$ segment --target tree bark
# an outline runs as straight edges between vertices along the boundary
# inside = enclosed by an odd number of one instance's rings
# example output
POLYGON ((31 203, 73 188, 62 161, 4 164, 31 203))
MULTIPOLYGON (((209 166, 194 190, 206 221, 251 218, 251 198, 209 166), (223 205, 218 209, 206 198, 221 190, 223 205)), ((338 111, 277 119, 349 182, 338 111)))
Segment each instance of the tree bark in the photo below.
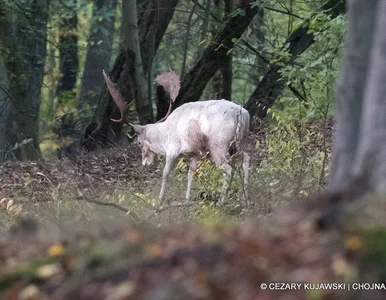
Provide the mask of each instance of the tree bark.
MULTIPOLYGON (((205 15, 201 29, 200 42, 207 39, 207 36, 209 27, 211 12, 211 8, 212 0, 206 0, 205 7, 205 15)), ((199 48, 197 52, 199 58, 200 57, 201 57, 203 51, 202 49, 204 48, 200 47, 199 48)))
POLYGON ((340 190, 351 186, 357 177, 369 182, 368 187, 372 191, 386 192, 386 114, 386 102, 384 96, 386 92, 386 54, 384 50, 386 46, 386 38, 384 34, 384 29, 386 25, 386 2, 379 0, 373 0, 364 2, 359 0, 349 0, 348 4, 349 12, 349 25, 346 37, 346 48, 340 79, 336 93, 338 108, 331 180, 329 186, 330 190, 340 190))
MULTIPOLYGON (((263 28, 265 17, 264 10, 260 10, 258 14, 255 18, 253 23, 254 25, 254 36, 257 40, 257 48, 260 49, 264 49, 265 43, 265 33, 263 28)), ((256 56, 255 63, 256 67, 256 71, 253 75, 253 81, 254 79, 256 83, 260 81, 260 77, 264 75, 267 70, 267 64, 266 59, 264 59, 260 56, 256 56)))
POLYGON ((86 61, 80 90, 79 103, 81 105, 87 104, 91 107, 98 105, 98 99, 103 87, 104 81, 101 75, 103 69, 109 69, 112 52, 112 47, 114 32, 114 26, 116 13, 116 9, 118 1, 116 0, 105 1, 101 0, 95 0, 93 6, 93 17, 88 40, 86 61))
POLYGON ((159 85, 158 85, 156 93, 156 102, 157 110, 156 121, 160 120, 161 119, 166 116, 167 112, 168 112, 169 104, 170 99, 164 89, 163 86, 159 85))
MULTIPOLYGON (((88 150, 94 150, 100 146, 106 147, 107 146, 116 144, 121 136, 122 128, 122 123, 112 123, 111 118, 119 119, 120 113, 113 101, 111 96, 105 84, 101 94, 96 112, 94 117, 95 121, 91 122, 86 128, 82 142, 82 147, 88 150), (97 121, 103 120, 102 125, 97 121)), ((116 83, 121 94, 129 103, 134 100, 135 83, 134 70, 136 61, 135 60, 135 53, 131 50, 122 48, 119 53, 112 70, 109 75, 112 82, 116 83)))
MULTIPOLYGON (((59 28, 59 57, 60 63, 59 67, 60 73, 60 77, 56 92, 60 103, 72 100, 75 96, 74 90, 76 82, 79 65, 78 52, 78 44, 77 27, 78 21, 77 14, 74 12, 72 16, 68 17, 62 17, 59 28)), ((74 0, 74 5, 76 8, 76 0, 74 0)))
MULTIPOLYGON (((226 56, 223 62, 223 66, 221 68, 221 94, 219 98, 221 99, 232 100, 232 81, 233 75, 232 64, 232 60, 233 56, 231 51, 226 56)), ((232 13, 235 8, 234 0, 225 0, 225 7, 224 11, 225 13, 225 17, 227 17, 232 13)))
POLYGON ((345 44, 345 52, 342 64, 342 69, 339 78, 336 92, 337 106, 337 127, 335 133, 334 149, 330 182, 330 188, 339 188, 348 185, 353 179, 353 175, 352 169, 355 158, 360 137, 360 128, 363 106, 363 100, 369 68, 371 49, 373 41, 373 34, 375 26, 375 17, 377 9, 375 3, 378 0, 371 0, 368 4, 361 6, 349 1, 348 17, 349 21, 345 44))
MULTIPOLYGON (((10 98, 9 84, 8 75, 7 69, 4 60, 6 59, 2 56, 0 56, 0 163, 1 163, 8 159, 9 150, 10 150, 17 140, 12 139, 11 132, 13 117, 12 119, 13 109, 13 104, 10 98)), ((0 47, 3 49, 7 49, 7 39, 10 38, 10 33, 9 29, 10 24, 8 22, 8 13, 4 2, 0 0, 0 47)))
POLYGON ((11 33, 7 40, 9 53, 13 53, 7 59, 6 63, 10 85, 10 94, 15 106, 14 115, 19 144, 21 145, 23 159, 32 160, 41 159, 41 154, 39 146, 39 112, 41 96, 41 88, 43 79, 44 63, 46 52, 46 28, 48 16, 49 0, 41 0, 39 1, 29 1, 23 7, 25 14, 19 13, 16 17, 18 22, 12 22, 10 27, 11 33))
POLYGON ((141 124, 145 124, 153 122, 154 120, 152 104, 147 94, 148 93, 147 88, 146 80, 144 75, 141 55, 139 38, 136 0, 132 0, 128 1, 123 1, 122 4, 123 20, 122 24, 123 32, 123 46, 127 49, 132 50, 135 54, 135 67, 134 71, 136 92, 135 101, 136 110, 141 124))
POLYGON ((198 2, 198 0, 194 0, 194 3, 192 8, 189 14, 187 22, 187 28, 185 36, 184 43, 183 58, 181 70, 181 79, 183 79, 185 74, 186 65, 188 50, 189 43, 190 33, 192 22, 192 18, 198 2))
MULTIPOLYGON (((285 86, 285 81, 281 79, 280 69, 282 68, 279 63, 273 63, 269 66, 267 71, 255 90, 250 97, 244 107, 248 110, 251 115, 252 119, 261 119, 266 116, 268 108, 272 107, 273 103, 281 94, 285 86)), ((310 24, 310 21, 306 21, 295 29, 285 41, 284 45, 288 45, 288 51, 291 55, 291 59, 287 62, 279 61, 281 63, 291 64, 296 58, 296 57, 302 53, 314 43, 314 36, 312 33, 308 33, 310 24)), ((324 11, 333 18, 334 18, 345 12, 345 0, 327 0, 316 13, 324 11)))
MULTIPOLYGON (((105 84, 99 98, 98 105, 91 123, 86 127, 82 141, 82 146, 90 151, 100 146, 105 147, 110 145, 116 143, 121 135, 122 125, 111 122, 111 117, 115 118, 119 118, 120 114, 107 89, 105 84)), ((126 66, 131 66, 133 58, 136 55, 128 49, 121 49, 113 65, 110 75, 113 82, 117 82, 120 89, 125 88, 120 86, 120 81, 129 85, 125 87, 131 91, 124 93, 128 103, 132 100, 135 94, 135 85, 133 79, 126 74, 124 78, 120 78, 125 74, 121 71, 125 68, 130 69, 126 66)), ((160 13, 156 28, 154 46, 154 52, 155 54, 169 23, 173 16, 178 0, 160 0, 159 9, 163 12, 160 13)), ((149 41, 148 37, 151 32, 152 21, 154 16, 151 10, 139 11, 140 41, 142 53, 146 53, 149 41)), ((143 63, 144 71, 147 71, 148 62, 149 56, 143 55, 143 63)), ((142 9, 144 4, 149 4, 149 1, 141 0, 139 3, 139 8, 142 9)), ((133 122, 136 117, 131 113, 130 118, 133 122)))
POLYGON ((164 34, 173 16, 178 0, 158 0, 159 17, 157 19, 157 25, 154 29, 154 21, 157 14, 154 1, 144 0, 138 0, 138 25, 143 71, 146 75, 149 69, 150 55, 151 53, 155 54, 162 40, 164 34), (152 38, 153 33, 155 37, 153 43, 152 38))
MULTIPOLYGON (((148 96, 150 100, 152 97, 152 83, 153 81, 152 66, 153 59, 161 42, 163 36, 174 14, 175 8, 179 0, 138 0, 138 21, 140 45, 143 69, 145 75, 147 75, 148 89, 148 96)), ((168 103, 162 101, 166 101, 167 97, 158 97, 158 89, 157 91, 156 105, 157 109, 156 120, 159 120, 158 116, 162 115, 164 113, 163 108, 166 107, 166 112, 168 107, 168 103)))
POLYGON ((181 83, 181 89, 175 103, 175 107, 177 107, 188 102, 198 101, 209 80, 221 66, 229 50, 233 48, 232 38, 238 39, 246 29, 259 9, 257 6, 252 8, 249 0, 243 0, 239 2, 239 8, 245 11, 245 16, 240 14, 227 20, 211 44, 207 47, 199 60, 196 64, 184 77, 181 83))
POLYGON ((13 125, 13 113, 14 109, 13 104, 9 96, 9 83, 7 71, 6 67, 1 56, 0 59, 0 164, 10 158, 12 158, 13 154, 11 150, 17 141, 17 136, 14 134, 12 129, 13 125))

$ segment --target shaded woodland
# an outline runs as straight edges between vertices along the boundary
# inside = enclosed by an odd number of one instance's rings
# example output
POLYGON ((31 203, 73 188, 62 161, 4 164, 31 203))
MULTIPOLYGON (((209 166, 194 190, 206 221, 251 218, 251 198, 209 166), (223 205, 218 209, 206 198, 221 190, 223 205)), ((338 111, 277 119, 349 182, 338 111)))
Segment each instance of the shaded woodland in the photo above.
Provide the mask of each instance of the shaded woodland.
POLYGON ((385 234, 386 146, 384 84, 386 79, 385 52, 386 1, 378 0, 126 0, 0 0, 0 298, 11 299, 384 299, 386 255, 385 234), (119 102, 114 102, 103 76, 103 69, 122 97, 130 123, 145 125, 160 121, 167 113, 172 95, 154 80, 158 75, 172 70, 179 74, 181 87, 171 110, 191 102, 226 99, 244 107, 251 116, 251 130, 244 149, 250 156, 249 182, 246 188, 241 166, 234 158, 225 201, 220 201, 223 171, 204 157, 188 175, 189 161, 185 156, 179 159, 169 180, 164 203, 157 200, 166 159, 160 155, 150 167, 141 165, 141 147, 132 127, 111 120, 120 118, 119 102), (304 283, 343 283, 344 289, 305 289, 304 283), (268 284, 281 282, 303 284, 302 288, 280 290, 268 284), (194 177, 190 201, 184 201, 187 177, 194 177), (245 187, 250 199, 243 201, 245 187), (357 289, 355 283, 369 283, 357 289))

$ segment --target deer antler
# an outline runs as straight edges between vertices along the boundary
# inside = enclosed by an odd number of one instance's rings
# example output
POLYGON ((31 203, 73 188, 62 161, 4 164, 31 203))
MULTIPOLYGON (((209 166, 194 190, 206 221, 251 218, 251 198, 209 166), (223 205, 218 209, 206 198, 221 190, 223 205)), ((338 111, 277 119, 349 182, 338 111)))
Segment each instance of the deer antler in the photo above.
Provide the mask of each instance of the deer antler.
POLYGON ((113 99, 121 114, 121 118, 118 120, 114 119, 110 119, 114 122, 118 123, 127 122, 127 119, 128 109, 132 102, 131 103, 127 103, 127 102, 123 100, 123 98, 118 89, 118 85, 112 82, 111 82, 109 78, 106 74, 104 70, 103 71, 103 75, 109 91, 113 99))
POLYGON ((180 89, 180 77, 175 72, 170 69, 170 71, 157 76, 155 80, 158 84, 163 86, 168 92, 170 96, 170 100, 169 107, 168 111, 165 117, 164 117, 156 123, 166 120, 166 118, 170 115, 173 104, 177 96, 180 89))

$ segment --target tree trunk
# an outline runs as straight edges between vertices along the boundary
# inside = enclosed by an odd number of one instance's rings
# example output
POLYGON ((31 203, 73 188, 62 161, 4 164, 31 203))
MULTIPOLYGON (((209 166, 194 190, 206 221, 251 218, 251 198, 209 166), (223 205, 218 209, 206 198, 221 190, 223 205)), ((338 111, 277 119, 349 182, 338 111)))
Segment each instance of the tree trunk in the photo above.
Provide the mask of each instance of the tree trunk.
POLYGON ((158 85, 156 93, 156 102, 157 110, 156 121, 160 120, 161 119, 166 116, 167 112, 168 112, 169 104, 170 99, 164 89, 163 86, 159 85, 158 85))
MULTIPOLYGON (((255 118, 262 119, 267 113, 267 109, 271 107, 276 99, 278 98, 285 86, 285 80, 279 80, 281 77, 280 71, 281 67, 278 63, 274 63, 269 66, 268 70, 248 100, 244 107, 250 112, 252 118, 257 119, 255 118)), ((308 47, 312 45, 314 41, 314 34, 307 32, 309 31, 310 21, 305 21, 296 29, 292 32, 283 45, 288 45, 288 51, 291 55, 290 60, 285 63, 290 64, 295 60, 297 56, 304 52, 308 47)), ((316 12, 318 13, 324 11, 333 18, 345 12, 345 0, 327 0, 323 6, 316 12)))
MULTIPOLYGON (((109 145, 115 145, 121 136, 122 128, 122 123, 112 123, 111 118, 119 119, 120 113, 118 109, 114 103, 106 85, 105 85, 101 94, 96 112, 94 117, 96 121, 92 122, 87 126, 82 142, 82 147, 88 150, 95 150, 99 145, 105 147, 109 145), (102 124, 97 123, 98 120, 103 120, 102 124)), ((120 92, 124 98, 130 103, 134 99, 135 83, 134 71, 135 67, 135 53, 129 49, 125 50, 122 48, 119 53, 112 70, 109 75, 111 81, 117 84, 120 92)))
POLYGON ((142 61, 143 71, 146 75, 150 68, 149 63, 151 62, 150 57, 151 52, 154 56, 162 40, 164 34, 173 16, 178 0, 158 0, 158 5, 159 15, 156 24, 153 24, 157 14, 155 7, 155 1, 143 0, 138 0, 138 22, 140 45, 142 61), (153 34, 155 38, 153 43, 152 36, 153 34))
POLYGON ((14 110, 13 104, 9 96, 9 84, 7 71, 6 67, 0 56, 0 163, 4 162, 12 156, 12 148, 17 141, 17 137, 15 140, 15 135, 12 134, 13 108, 14 110))
POLYGON ((240 1, 239 8, 245 11, 245 16, 239 14, 236 16, 228 19, 210 45, 205 50, 199 61, 196 64, 185 76, 181 83, 181 89, 175 103, 175 107, 177 107, 188 102, 198 101, 209 80, 222 65, 222 63, 226 57, 229 50, 233 48, 232 38, 238 39, 246 29, 255 15, 259 10, 257 6, 252 8, 249 0, 244 0, 240 1))
MULTIPOLYGON (((205 7, 205 15, 201 30, 200 41, 201 42, 207 39, 208 32, 210 20, 211 12, 211 8, 212 0, 206 0, 205 7)), ((197 52, 199 58, 200 57, 201 57, 203 51, 202 49, 204 48, 200 47, 199 48, 197 52)))
POLYGON ((185 36, 184 43, 183 58, 181 70, 181 79, 185 78, 184 77, 186 67, 186 63, 189 45, 190 32, 192 23, 192 18, 198 2, 198 0, 194 0, 194 3, 192 8, 189 14, 187 22, 187 28, 185 36))
POLYGON ((135 75, 134 73, 136 90, 135 97, 135 104, 139 119, 141 124, 146 124, 154 121, 153 110, 151 101, 149 101, 146 80, 143 70, 140 47, 138 28, 137 9, 136 0, 122 1, 123 9, 122 7, 123 19, 122 23, 123 33, 123 45, 125 49, 129 49, 135 53, 135 75))
MULTIPOLYGON (((221 68, 221 94, 219 98, 221 99, 232 100, 232 79, 233 75, 232 66, 232 56, 233 58, 232 52, 229 52, 225 57, 224 62, 223 60, 223 65, 221 68)), ((225 17, 228 17, 233 11, 235 7, 234 2, 234 0, 225 0, 225 17)))
MULTIPOLYGON (((92 122, 86 127, 82 142, 82 146, 89 150, 95 149, 99 146, 107 146, 115 143, 121 135, 122 125, 111 122, 111 117, 119 118, 120 114, 109 93, 105 85, 99 97, 98 105, 92 122)), ((126 92, 125 96, 128 102, 133 99, 135 91, 134 89, 135 85, 133 79, 128 79, 130 75, 125 75, 125 78, 121 78, 125 73, 121 73, 125 66, 130 66, 135 55, 133 52, 127 49, 121 49, 110 73, 112 82, 120 82, 128 84, 127 89, 131 89, 130 92, 126 92)), ((159 8, 163 12, 159 14, 158 25, 155 29, 154 52, 155 54, 169 23, 173 16, 178 0, 160 0, 159 8)), ((140 41, 142 53, 146 53, 149 39, 148 36, 151 32, 152 21, 154 16, 150 11, 146 10, 139 13, 140 41)), ((146 73, 147 68, 149 56, 143 55, 143 66, 146 73)), ((149 1, 142 0, 138 3, 142 9, 141 3, 149 3, 149 1)))
POLYGON ((110 61, 112 53, 112 47, 114 32, 114 27, 116 12, 117 0, 104 1, 102 0, 95 0, 93 6, 93 17, 90 30, 87 48, 87 54, 81 87, 80 89, 79 104, 82 105, 86 104, 92 107, 96 106, 98 103, 98 99, 103 87, 104 81, 101 75, 103 69, 108 70, 110 65, 110 61))
MULTIPOLYGON (((59 30, 59 56, 60 64, 59 68, 60 72, 60 77, 56 92, 58 96, 59 103, 64 103, 75 98, 75 94, 74 90, 76 82, 79 64, 78 53, 78 47, 77 25, 78 21, 76 12, 73 15, 68 17, 63 17, 61 20, 59 30)), ((74 6, 76 6, 76 0, 74 0, 74 6)))
MULTIPOLYGON (((255 26, 254 37, 256 38, 257 42, 257 48, 260 49, 264 49, 265 43, 265 34, 263 28, 265 16, 264 18, 264 10, 260 10, 258 14, 255 18, 253 22, 255 26)), ((264 59, 260 56, 256 56, 255 62, 256 68, 256 72, 252 75, 253 79, 256 83, 260 81, 260 77, 264 75, 267 69, 267 64, 266 59, 264 59)))
MULTIPOLYGON (((152 89, 153 76, 152 71, 152 65, 153 59, 160 44, 163 36, 171 19, 172 19, 178 0, 138 0, 138 21, 140 44, 143 69, 145 75, 147 75, 148 91, 148 98, 151 99, 153 94, 152 89)), ((157 92, 156 104, 157 110, 156 119, 159 120, 158 116, 163 114, 163 108, 168 107, 168 103, 161 101, 166 101, 167 97, 158 97, 158 89, 157 92)))
MULTIPOLYGON (((0 163, 1 163, 8 159, 8 155, 10 150, 17 140, 12 139, 11 132, 13 117, 12 119, 13 109, 13 104, 10 97, 8 74, 4 60, 6 59, 2 56, 0 56, 0 163)), ((10 37, 10 25, 8 21, 8 13, 4 2, 0 0, 0 47, 3 49, 7 49, 7 41, 10 37)))
POLYGON ((386 102, 384 96, 386 92, 386 54, 384 50, 386 46, 386 37, 383 32, 386 25, 386 2, 375 0, 367 1, 365 5, 361 0, 349 0, 348 5, 348 13, 349 25, 346 40, 345 52, 341 74, 337 89, 337 127, 335 137, 332 171, 329 189, 334 190, 341 190, 352 185, 355 179, 360 178, 369 182, 369 188, 379 192, 386 192, 386 165, 385 161, 386 155, 386 102))
POLYGON ((9 46, 8 48, 13 55, 8 58, 6 63, 8 71, 8 76, 10 84, 10 94, 15 104, 14 117, 19 143, 21 146, 23 159, 34 160, 42 158, 39 146, 39 112, 41 96, 41 88, 43 79, 44 63, 46 52, 46 30, 49 0, 41 0, 39 1, 30 1, 22 7, 27 14, 17 14, 17 22, 12 23, 11 34, 7 42, 9 46), (27 15, 28 19, 24 19, 27 15))

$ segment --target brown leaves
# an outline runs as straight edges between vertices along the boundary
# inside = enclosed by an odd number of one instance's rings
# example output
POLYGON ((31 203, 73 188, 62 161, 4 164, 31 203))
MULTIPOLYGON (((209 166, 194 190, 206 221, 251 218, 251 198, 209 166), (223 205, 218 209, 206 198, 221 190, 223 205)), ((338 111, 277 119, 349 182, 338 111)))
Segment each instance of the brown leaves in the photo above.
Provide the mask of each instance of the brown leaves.
POLYGON ((256 226, 243 225, 232 229, 227 229, 220 227, 202 230, 185 225, 177 228, 161 229, 137 227, 116 229, 116 231, 97 236, 82 236, 82 241, 65 243, 59 242, 43 245, 36 243, 22 245, 19 241, 16 248, 11 243, 0 245, 0 254, 4 253, 6 272, 0 272, 0 295, 13 295, 10 299, 20 299, 24 295, 38 295, 57 300, 58 296, 81 299, 127 299, 156 298, 162 294, 167 298, 190 299, 289 299, 289 294, 294 299, 308 299, 305 290, 289 291, 260 290, 260 283, 281 282, 326 282, 343 281, 356 272, 353 264, 345 256, 345 247, 358 249, 358 236, 348 236, 339 248, 336 243, 342 238, 335 234, 304 229, 300 226, 293 226, 284 231, 281 237, 266 235, 258 231, 256 226), (41 259, 46 262, 27 272, 39 279, 36 284, 31 282, 27 275, 15 280, 5 292, 1 290, 3 276, 33 260, 37 253, 40 253, 41 259), (82 274, 82 279, 76 279, 77 274, 82 274), (13 263, 7 262, 12 257, 13 263))
POLYGON ((65 159, 54 162, 39 162, 35 163, 31 162, 21 162, 11 161, 4 164, 0 165, 0 207, 7 209, 7 205, 17 212, 20 209, 18 199, 26 199, 40 202, 52 200, 53 194, 59 185, 70 185, 75 189, 80 191, 85 190, 90 190, 95 191, 108 185, 123 183, 133 180, 142 180, 149 177, 155 169, 149 169, 145 170, 141 167, 140 156, 141 158, 140 149, 135 145, 131 145, 125 148, 106 149, 78 156, 72 159, 65 159))

